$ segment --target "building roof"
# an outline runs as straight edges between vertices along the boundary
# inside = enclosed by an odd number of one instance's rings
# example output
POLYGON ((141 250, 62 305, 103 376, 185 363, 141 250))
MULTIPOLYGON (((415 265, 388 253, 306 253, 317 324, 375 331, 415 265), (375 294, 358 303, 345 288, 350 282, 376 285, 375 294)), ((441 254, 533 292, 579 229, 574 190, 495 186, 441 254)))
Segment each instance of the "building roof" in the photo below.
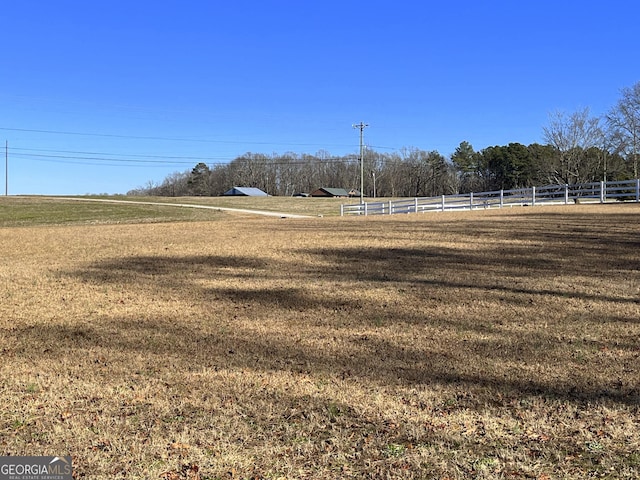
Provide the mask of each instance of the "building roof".
POLYGON ((342 188, 335 188, 324 187, 320 188, 311 194, 321 191, 325 193, 325 194, 329 196, 340 197, 348 197, 349 193, 348 191, 342 188))
POLYGON ((268 194, 258 188, 250 187, 234 187, 223 194, 225 195, 251 196, 268 196, 268 194))

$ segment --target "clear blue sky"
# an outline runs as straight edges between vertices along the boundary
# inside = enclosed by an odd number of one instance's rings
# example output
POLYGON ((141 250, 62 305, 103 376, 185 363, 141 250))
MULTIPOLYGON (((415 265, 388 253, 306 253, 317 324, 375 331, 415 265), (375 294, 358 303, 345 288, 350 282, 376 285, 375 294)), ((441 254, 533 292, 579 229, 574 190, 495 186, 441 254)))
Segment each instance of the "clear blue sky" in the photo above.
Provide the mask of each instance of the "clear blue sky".
POLYGON ((593 115, 602 115, 619 99, 620 89, 640 82, 638 24, 640 5, 636 0, 597 2, 552 0, 526 1, 314 1, 94 0, 22 0, 4 3, 0 11, 0 139, 9 143, 9 194, 57 194, 122 193, 152 181, 161 182, 169 173, 191 169, 199 160, 209 164, 227 162, 244 153, 315 153, 322 149, 336 155, 358 152, 359 136, 351 125, 363 121, 371 126, 365 130, 365 143, 378 151, 398 151, 405 146, 437 151, 448 157, 461 141, 469 141, 477 151, 492 145, 540 142, 550 112, 590 108, 593 115))

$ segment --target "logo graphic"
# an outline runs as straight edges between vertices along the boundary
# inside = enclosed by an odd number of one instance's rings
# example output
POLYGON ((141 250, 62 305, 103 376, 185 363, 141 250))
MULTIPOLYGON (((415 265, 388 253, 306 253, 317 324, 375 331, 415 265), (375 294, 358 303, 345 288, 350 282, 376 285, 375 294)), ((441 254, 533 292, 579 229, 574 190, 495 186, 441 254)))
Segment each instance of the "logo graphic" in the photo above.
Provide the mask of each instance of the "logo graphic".
POLYGON ((22 456, 8 457, 4 456, 0 458, 0 480, 72 480, 72 466, 71 457, 31 456, 22 456))

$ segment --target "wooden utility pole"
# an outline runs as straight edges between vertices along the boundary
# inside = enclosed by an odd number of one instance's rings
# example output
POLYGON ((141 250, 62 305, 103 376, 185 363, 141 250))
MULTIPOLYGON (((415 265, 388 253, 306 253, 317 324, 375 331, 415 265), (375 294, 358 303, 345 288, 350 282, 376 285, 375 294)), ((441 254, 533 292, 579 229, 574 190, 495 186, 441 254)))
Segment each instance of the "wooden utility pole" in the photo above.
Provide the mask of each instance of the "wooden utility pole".
POLYGON ((360 204, 364 203, 363 195, 364 183, 364 156, 363 133, 364 129, 370 125, 364 123, 363 121, 358 124, 354 124, 352 128, 358 128, 360 131, 360 204))
POLYGON ((5 196, 8 196, 8 140, 6 140, 5 143, 5 196))

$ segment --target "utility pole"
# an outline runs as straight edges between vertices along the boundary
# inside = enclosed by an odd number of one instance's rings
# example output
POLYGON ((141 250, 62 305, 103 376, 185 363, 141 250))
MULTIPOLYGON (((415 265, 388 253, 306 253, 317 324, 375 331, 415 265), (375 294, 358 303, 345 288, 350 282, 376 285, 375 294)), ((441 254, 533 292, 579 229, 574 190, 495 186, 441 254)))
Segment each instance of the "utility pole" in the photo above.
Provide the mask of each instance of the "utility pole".
POLYGON ((363 195, 364 183, 364 156, 363 133, 364 129, 370 125, 364 123, 363 121, 358 124, 354 124, 352 128, 358 128, 360 131, 360 204, 364 203, 363 195))
POLYGON ((372 170, 373 186, 373 197, 374 199, 377 198, 376 191, 376 174, 374 170, 372 170))
POLYGON ((8 196, 8 140, 6 140, 5 143, 5 196, 8 196))

